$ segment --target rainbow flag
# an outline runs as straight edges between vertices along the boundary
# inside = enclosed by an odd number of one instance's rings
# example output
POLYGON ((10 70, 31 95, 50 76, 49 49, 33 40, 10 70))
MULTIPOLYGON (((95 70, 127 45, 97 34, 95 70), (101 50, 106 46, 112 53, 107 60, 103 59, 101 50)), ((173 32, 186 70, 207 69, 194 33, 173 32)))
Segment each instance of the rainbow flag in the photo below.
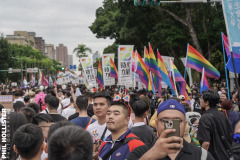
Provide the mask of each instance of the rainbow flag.
POLYGON ((24 75, 23 84, 23 88, 27 88, 27 81, 25 76, 24 75))
POLYGON ((140 79, 145 86, 146 86, 149 91, 152 90, 152 83, 149 70, 148 70, 146 65, 139 54, 137 52, 138 57, 138 61, 136 73, 138 74, 140 79))
POLYGON ((179 91, 181 95, 184 95, 186 91, 186 82, 175 65, 172 61, 173 71, 173 72, 176 84, 177 84, 179 91))
POLYGON ((200 94, 201 92, 201 95, 204 90, 208 90, 209 89, 209 85, 207 79, 205 75, 205 68, 203 68, 202 76, 200 84, 200 94))
POLYGON ((148 69, 150 69, 149 62, 150 64, 150 57, 148 51, 146 47, 144 47, 144 61, 148 69))
MULTIPOLYGON (((224 45, 224 46, 228 60, 227 64, 226 65, 227 69, 232 72, 234 72, 233 63, 232 64, 231 53, 229 47, 229 45, 227 37, 222 33, 222 37, 224 45)), ((235 63, 236 73, 240 73, 240 67, 238 67, 240 64, 240 50, 236 50, 236 47, 232 47, 233 51, 232 49, 234 62, 235 63)))
POLYGON ((167 69, 161 56, 158 50, 157 51, 157 59, 158 67, 159 67, 162 78, 163 81, 169 86, 171 90, 173 95, 175 95, 175 87, 172 81, 172 79, 171 79, 167 69))
POLYGON ((208 61, 196 50, 190 45, 188 43, 188 50, 186 60, 186 67, 188 67, 197 70, 198 72, 202 72, 202 69, 205 68, 206 76, 207 76, 211 78, 219 79, 220 75, 219 71, 208 61))
POLYGON ((149 68, 153 75, 154 85, 156 89, 159 93, 160 95, 162 86, 161 84, 162 80, 162 76, 161 76, 159 67, 157 61, 150 43, 149 44, 149 58, 150 56, 149 64, 149 68))
POLYGON ((100 86, 100 88, 103 88, 103 74, 101 65, 101 61, 99 60, 98 68, 97 73, 97 82, 100 86))
POLYGON ((118 72, 114 63, 111 57, 110 58, 110 76, 116 78, 114 79, 118 79, 118 72))

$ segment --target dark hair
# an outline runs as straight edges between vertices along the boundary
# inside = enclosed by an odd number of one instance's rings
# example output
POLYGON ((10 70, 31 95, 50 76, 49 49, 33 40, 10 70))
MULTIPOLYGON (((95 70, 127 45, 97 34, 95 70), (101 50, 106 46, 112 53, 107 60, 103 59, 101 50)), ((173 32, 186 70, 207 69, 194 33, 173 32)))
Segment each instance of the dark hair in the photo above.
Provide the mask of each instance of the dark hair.
POLYGON ((111 106, 115 105, 120 106, 123 108, 125 117, 130 117, 131 111, 129 107, 126 103, 121 100, 119 101, 113 101, 111 104, 111 106))
POLYGON ((82 159, 87 160, 91 160, 92 158, 93 147, 91 135, 86 131, 82 128, 77 126, 72 125, 70 126, 65 126, 58 129, 54 132, 48 142, 48 158, 51 160, 78 160, 82 159))
POLYGON ((138 91, 138 93, 139 95, 144 94, 145 95, 146 94, 146 90, 144 89, 142 89, 138 91))
POLYGON ((1 103, 0 105, 0 112, 2 112, 2 110, 4 107, 1 103))
POLYGON ((227 99, 228 100, 224 100, 221 104, 221 107, 226 110, 227 110, 227 111, 232 109, 233 107, 232 101, 227 99))
POLYGON ((76 100, 76 104, 78 107, 80 111, 85 111, 87 109, 88 105, 88 98, 84 96, 78 96, 76 100))
POLYGON ((24 100, 25 103, 29 101, 30 100, 30 96, 26 96, 25 95, 24 100))
POLYGON ((19 96, 21 96, 21 98, 24 94, 23 90, 21 88, 19 91, 18 89, 19 96))
POLYGON ((25 116, 21 113, 13 112, 11 112, 6 114, 9 114, 9 120, 10 124, 9 122, 10 130, 10 146, 11 144, 10 151, 10 159, 17 159, 17 155, 18 156, 13 150, 13 135, 16 130, 21 126, 25 124, 27 124, 27 120, 25 116))
POLYGON ((48 102, 47 102, 51 110, 52 109, 57 109, 59 105, 59 99, 53 96, 51 96, 50 98, 49 96, 48 102))
POLYGON ((72 97, 70 97, 70 103, 74 103, 74 101, 72 97))
POLYGON ((71 93, 67 91, 66 93, 65 91, 65 95, 68 97, 72 96, 71 95, 71 93))
POLYGON ((93 94, 90 92, 85 92, 83 95, 89 99, 93 99, 93 94))
POLYGON ((47 105, 49 99, 52 95, 51 94, 47 94, 44 99, 44 100, 47 105))
POLYGON ((206 102, 208 101, 209 102, 209 106, 212 108, 216 107, 216 106, 219 102, 220 97, 218 93, 211 90, 206 90, 208 91, 203 91, 203 93, 202 97, 205 103, 206 102))
POLYGON ((139 96, 136 94, 130 94, 130 99, 129 103, 132 108, 133 103, 136 101, 140 100, 139 96))
POLYGON ((28 123, 31 123, 33 119, 33 118, 36 114, 34 110, 32 108, 28 107, 25 107, 21 108, 19 112, 23 114, 24 114, 27 119, 28 123))
POLYGON ((22 101, 18 101, 14 103, 13 106, 15 112, 19 112, 21 108, 25 107, 25 105, 22 101))
POLYGON ((6 95, 7 94, 6 91, 2 90, 4 91, 1 91, 1 95, 6 95))
POLYGON ((37 125, 31 124, 26 124, 17 129, 13 137, 13 143, 16 146, 17 150, 21 156, 22 157, 26 159, 30 159, 36 156, 38 153, 43 143, 44 139, 42 131, 37 125))
POLYGON ((101 97, 106 98, 108 105, 110 105, 112 100, 112 99, 109 93, 103 91, 101 92, 94 93, 96 94, 92 97, 95 98, 93 99, 101 97))
POLYGON ((136 101, 131 105, 132 109, 135 114, 136 117, 142 117, 143 116, 145 112, 149 110, 149 107, 146 102, 142 100, 137 100, 139 101, 136 101))
POLYGON ((45 122, 49 123, 50 122, 54 122, 53 118, 48 114, 40 113, 41 114, 36 114, 33 119, 32 122, 32 124, 38 125, 40 122, 45 122))
POLYGON ((48 140, 50 138, 54 131, 58 129, 59 128, 63 127, 64 126, 71 125, 75 125, 69 121, 60 121, 56 123, 55 123, 52 125, 51 126, 48 133, 48 140))
POLYGON ((193 118, 190 120, 191 124, 195 124, 193 123, 198 120, 198 119, 194 117, 195 118, 193 118))
POLYGON ((36 103, 29 103, 27 107, 32 108, 35 112, 37 115, 40 111, 40 106, 36 103))

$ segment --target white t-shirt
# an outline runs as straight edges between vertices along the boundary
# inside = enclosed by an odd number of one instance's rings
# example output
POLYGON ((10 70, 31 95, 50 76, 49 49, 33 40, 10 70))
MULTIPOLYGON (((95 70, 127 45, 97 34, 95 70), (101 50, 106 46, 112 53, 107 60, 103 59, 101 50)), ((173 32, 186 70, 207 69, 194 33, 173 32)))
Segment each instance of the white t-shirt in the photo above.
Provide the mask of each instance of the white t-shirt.
MULTIPOLYGON (((95 121, 95 122, 89 125, 87 129, 88 132, 92 135, 93 141, 94 142, 97 140, 101 139, 101 137, 103 133, 106 126, 106 123, 102 125, 99 124, 98 121, 95 121)), ((105 140, 111 133, 108 129, 107 130, 103 139, 104 142, 105 140)))
MULTIPOLYGON (((61 106, 60 103, 57 109, 58 114, 61 114, 61 106)), ((48 114, 49 112, 48 108, 46 108, 46 109, 39 113, 43 113, 48 114), (47 110, 47 111, 46 112, 46 110, 47 110)))
POLYGON ((73 106, 69 106, 69 107, 63 110, 62 112, 62 116, 66 118, 67 119, 69 119, 67 118, 76 112, 76 111, 74 107, 73 106))

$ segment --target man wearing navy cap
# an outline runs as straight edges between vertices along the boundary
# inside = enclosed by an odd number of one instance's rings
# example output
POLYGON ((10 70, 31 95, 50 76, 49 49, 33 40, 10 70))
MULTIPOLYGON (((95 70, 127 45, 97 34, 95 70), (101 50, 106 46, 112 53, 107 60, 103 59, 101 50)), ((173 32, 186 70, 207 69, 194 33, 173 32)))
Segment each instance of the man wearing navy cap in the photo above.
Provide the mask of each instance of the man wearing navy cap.
POLYGON ((139 147, 130 153, 128 160, 133 160, 137 159, 144 160, 167 160, 171 159, 180 160, 204 160, 202 159, 209 160, 214 160, 210 153, 200 147, 195 146, 186 142, 183 138, 185 127, 187 123, 185 116, 185 111, 183 105, 177 101, 172 99, 163 102, 159 105, 157 113, 157 119, 156 123, 157 123, 156 127, 159 134, 159 137, 152 146, 148 144, 139 147), (164 122, 168 119, 175 120, 179 120, 180 124, 180 137, 173 136, 167 138, 167 134, 175 132, 175 129, 164 129, 164 122), (177 151, 176 148, 181 148, 177 151))

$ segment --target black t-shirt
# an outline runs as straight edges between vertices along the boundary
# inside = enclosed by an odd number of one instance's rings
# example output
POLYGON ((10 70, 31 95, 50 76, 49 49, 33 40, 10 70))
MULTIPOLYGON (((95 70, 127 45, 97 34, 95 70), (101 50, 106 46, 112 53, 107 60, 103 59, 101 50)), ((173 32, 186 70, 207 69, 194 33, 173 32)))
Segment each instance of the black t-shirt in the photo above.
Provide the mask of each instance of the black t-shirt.
POLYGON ((79 113, 77 112, 75 113, 70 116, 69 116, 68 120, 70 121, 78 117, 79 115, 79 113))
MULTIPOLYGON (((201 157, 202 153, 201 148, 186 142, 184 139, 183 143, 183 147, 179 153, 178 154, 175 160, 201 160, 201 157)), ((128 157, 127 160, 137 160, 141 158, 153 145, 147 144, 146 145, 138 147, 131 152, 128 157)), ((207 160, 214 160, 214 159, 210 153, 208 152, 207 156, 207 160)), ((167 156, 165 157, 158 160, 172 160, 167 156)), ((160 149, 159 152, 161 152, 160 149)))
POLYGON ((59 114, 48 114, 53 118, 54 122, 55 122, 67 120, 67 119, 59 114))
POLYGON ((143 126, 133 126, 131 129, 134 134, 143 142, 146 144, 152 144, 154 142, 155 138, 154 133, 152 128, 146 125, 141 125, 143 126))
POLYGON ((221 138, 221 135, 219 134, 219 130, 222 129, 225 137, 226 137, 226 139, 229 143, 231 146, 231 139, 232 129, 230 124, 224 113, 217 110, 217 108, 211 108, 204 113, 200 119, 198 129, 197 138, 202 146, 203 141, 204 142, 210 142, 210 145, 208 150, 216 160, 222 160, 229 159, 229 155, 228 154, 221 138), (219 124, 219 127, 217 127, 216 121, 217 120, 219 124), (215 121, 214 118, 216 119, 215 121))

